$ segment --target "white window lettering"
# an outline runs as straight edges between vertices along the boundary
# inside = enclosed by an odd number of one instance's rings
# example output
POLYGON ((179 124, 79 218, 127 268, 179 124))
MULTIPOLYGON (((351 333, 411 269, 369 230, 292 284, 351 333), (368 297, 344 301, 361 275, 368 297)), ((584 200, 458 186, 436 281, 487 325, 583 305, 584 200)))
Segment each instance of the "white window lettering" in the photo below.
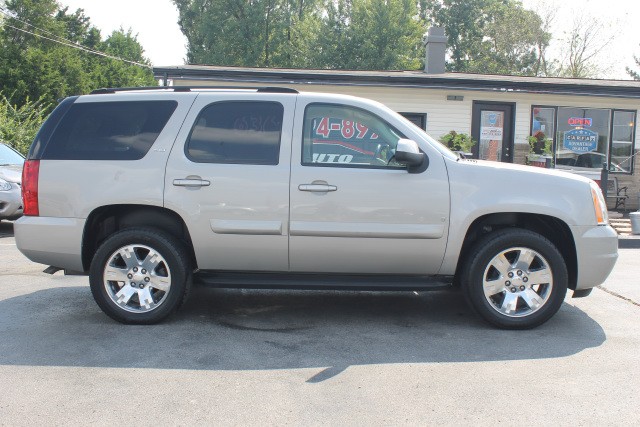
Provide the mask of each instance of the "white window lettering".
POLYGON ((323 163, 325 159, 326 155, 327 154, 321 153, 314 153, 313 156, 313 162, 316 163, 323 163))
POLYGON ((338 159, 338 163, 351 163, 351 162, 353 159, 353 155, 348 155, 344 154, 346 155, 341 155, 338 159))

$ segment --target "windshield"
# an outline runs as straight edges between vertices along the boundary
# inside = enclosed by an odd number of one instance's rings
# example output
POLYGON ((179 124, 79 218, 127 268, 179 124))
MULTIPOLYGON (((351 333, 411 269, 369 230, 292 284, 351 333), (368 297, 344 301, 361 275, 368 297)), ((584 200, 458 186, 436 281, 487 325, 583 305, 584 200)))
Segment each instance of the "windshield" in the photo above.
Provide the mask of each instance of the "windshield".
POLYGON ((4 144, 0 143, 0 165, 22 165, 24 162, 24 158, 18 153, 4 144))

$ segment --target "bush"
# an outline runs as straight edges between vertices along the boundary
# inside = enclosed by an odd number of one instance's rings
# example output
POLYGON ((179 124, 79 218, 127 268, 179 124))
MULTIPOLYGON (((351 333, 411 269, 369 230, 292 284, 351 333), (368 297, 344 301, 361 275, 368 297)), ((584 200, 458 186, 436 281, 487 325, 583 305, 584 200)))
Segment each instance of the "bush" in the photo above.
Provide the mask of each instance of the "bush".
POLYGON ((471 152, 472 148, 476 143, 471 137, 470 135, 462 133, 458 133, 453 130, 448 133, 444 135, 440 138, 440 142, 446 146, 453 151, 460 151, 466 153, 471 152))
POLYGON ((545 134, 539 131, 534 134, 535 135, 527 137, 530 148, 530 154, 548 155, 552 155, 552 146, 553 140, 546 138, 545 134))
POLYGON ((51 106, 45 103, 41 99, 37 101, 30 101, 28 98, 25 103, 19 106, 11 103, 5 95, 0 92, 0 140, 14 148, 24 155, 28 152, 30 146, 34 139, 37 132, 47 116, 51 106))

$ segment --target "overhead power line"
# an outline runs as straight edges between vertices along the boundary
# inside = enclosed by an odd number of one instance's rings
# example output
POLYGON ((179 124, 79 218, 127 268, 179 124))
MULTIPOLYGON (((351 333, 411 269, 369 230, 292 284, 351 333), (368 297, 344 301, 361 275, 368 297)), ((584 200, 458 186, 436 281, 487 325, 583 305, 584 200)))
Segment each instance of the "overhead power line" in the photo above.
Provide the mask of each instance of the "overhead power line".
POLYGON ((5 26, 21 32, 69 47, 77 49, 81 51, 103 57, 120 61, 145 68, 152 69, 152 66, 145 64, 129 60, 86 47, 67 39, 63 38, 43 29, 37 27, 27 22, 17 18, 7 10, 0 6, 0 13, 1 13, 13 19, 31 27, 43 33, 48 34, 56 38, 47 37, 41 34, 35 33, 22 28, 16 27, 7 23, 2 24, 5 26))

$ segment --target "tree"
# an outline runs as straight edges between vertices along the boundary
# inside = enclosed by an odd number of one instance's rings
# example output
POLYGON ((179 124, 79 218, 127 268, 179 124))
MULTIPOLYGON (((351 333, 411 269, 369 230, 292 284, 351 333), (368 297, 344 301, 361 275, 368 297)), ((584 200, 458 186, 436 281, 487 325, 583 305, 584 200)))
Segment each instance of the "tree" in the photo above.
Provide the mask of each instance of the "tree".
POLYGON ((309 26, 303 21, 314 18, 317 0, 220 0, 212 2, 207 0, 173 0, 179 11, 179 24, 188 41, 187 63, 204 63, 228 66, 281 67, 302 65, 307 55, 301 52, 305 45, 303 40, 306 35, 298 30, 309 26))
POLYGON ((451 71, 527 75, 536 74, 539 63, 539 52, 547 48, 551 35, 543 29, 543 21, 537 13, 524 9, 520 2, 513 0, 420 0, 420 15, 425 19, 429 19, 436 25, 444 27, 448 38, 448 50, 450 58, 446 68, 451 71))
POLYGON ((0 141, 7 143, 25 155, 42 123, 46 117, 50 107, 41 100, 37 101, 32 101, 28 99, 21 105, 14 104, 5 96, 0 93, 0 141))
POLYGON ((71 14, 67 8, 61 8, 55 0, 7 0, 2 10, 8 9, 0 26, 0 79, 4 95, 10 98, 11 102, 19 106, 30 100, 40 100, 46 105, 55 105, 55 100, 69 95, 86 93, 95 88, 105 86, 122 86, 155 84, 149 63, 144 57, 141 47, 132 33, 119 30, 103 41, 99 31, 91 25, 81 8, 71 14), (91 50, 106 51, 109 55, 144 64, 140 66, 95 54, 91 50))
POLYGON ((564 48, 559 63, 559 67, 555 74, 562 77, 579 78, 595 78, 607 71, 598 60, 598 56, 611 42, 615 37, 615 35, 606 36, 604 24, 595 17, 587 16, 583 14, 579 14, 575 16, 570 28, 565 34, 563 41, 564 48))
POLYGON ((188 41, 187 62, 200 63, 228 66, 377 69, 402 69, 419 67, 422 55, 420 38, 423 31, 417 18, 417 9, 414 0, 323 0, 263 0, 222 0, 215 2, 204 0, 173 0, 181 14, 179 24, 188 41))
POLYGON ((336 68, 360 70, 383 70, 416 69, 420 67, 423 54, 421 39, 423 28, 417 18, 418 11, 414 2, 410 0, 339 0, 335 2, 330 0, 326 5, 327 14, 322 20, 317 45, 317 55, 309 61, 320 68, 336 68))
MULTIPOLYGON (((640 80, 640 71, 636 71, 630 68, 631 67, 626 67, 626 70, 629 75, 635 80, 640 80)), ((640 58, 636 56, 634 56, 634 60, 636 64, 636 66, 640 67, 640 58)))

